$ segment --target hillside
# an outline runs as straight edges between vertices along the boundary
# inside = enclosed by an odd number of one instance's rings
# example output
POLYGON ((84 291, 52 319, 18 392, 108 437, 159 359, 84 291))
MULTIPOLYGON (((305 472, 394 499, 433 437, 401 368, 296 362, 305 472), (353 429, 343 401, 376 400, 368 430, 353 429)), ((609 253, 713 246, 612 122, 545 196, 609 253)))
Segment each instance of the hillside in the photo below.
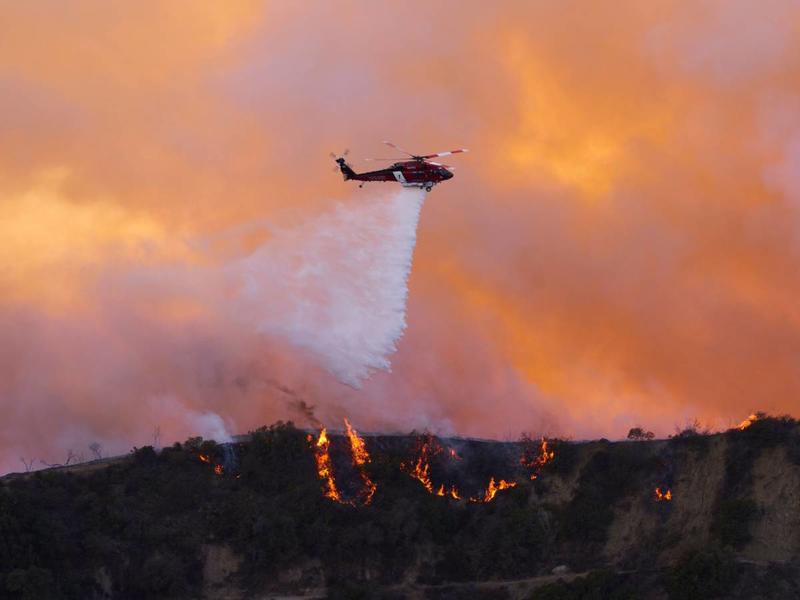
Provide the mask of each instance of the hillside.
POLYGON ((701 597, 780 598, 800 596, 800 427, 790 418, 763 418, 744 428, 708 436, 690 430, 667 440, 575 443, 558 440, 523 439, 516 443, 436 438, 426 435, 358 437, 354 430, 320 436, 281 423, 255 431, 244 441, 222 445, 196 438, 157 452, 148 446, 112 462, 3 477, 0 493, 0 596, 11 598, 197 598, 219 599, 297 597, 366 598, 692 598, 701 597))

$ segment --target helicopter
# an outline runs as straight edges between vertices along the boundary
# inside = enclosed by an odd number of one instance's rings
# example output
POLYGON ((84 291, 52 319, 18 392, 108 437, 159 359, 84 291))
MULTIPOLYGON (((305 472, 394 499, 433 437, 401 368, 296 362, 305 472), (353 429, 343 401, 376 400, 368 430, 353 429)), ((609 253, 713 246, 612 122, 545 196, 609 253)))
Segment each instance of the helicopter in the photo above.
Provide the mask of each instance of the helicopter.
POLYGON ((428 159, 451 155, 469 151, 465 149, 460 149, 424 155, 413 154, 388 141, 382 142, 411 158, 369 158, 364 160, 383 161, 396 161, 387 168, 357 174, 344 159, 350 151, 346 150, 338 157, 333 153, 329 154, 335 161, 345 180, 356 180, 361 182, 359 187, 363 187, 364 183, 370 181, 394 181, 399 183, 404 187, 415 187, 430 192, 435 185, 452 178, 454 168, 428 159))

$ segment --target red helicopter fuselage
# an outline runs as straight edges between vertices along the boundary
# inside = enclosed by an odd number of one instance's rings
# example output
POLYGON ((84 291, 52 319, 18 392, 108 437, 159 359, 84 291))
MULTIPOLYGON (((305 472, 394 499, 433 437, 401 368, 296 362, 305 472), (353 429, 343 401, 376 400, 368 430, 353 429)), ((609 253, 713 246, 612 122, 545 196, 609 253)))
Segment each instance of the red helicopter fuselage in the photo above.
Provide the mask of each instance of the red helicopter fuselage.
POLYGON ((435 185, 453 177, 453 173, 443 166, 434 165, 422 160, 414 160, 398 162, 386 168, 369 172, 357 173, 345 162, 344 158, 339 158, 336 162, 338 163, 345 180, 353 180, 365 182, 370 181, 395 181, 406 187, 415 187, 424 188, 429 191, 435 185))
POLYGON ((365 182, 382 181, 395 181, 406 187, 416 187, 430 191, 434 185, 453 178, 452 167, 439 163, 429 161, 428 159, 460 153, 468 151, 464 149, 459 149, 424 155, 418 155, 410 153, 385 140, 385 144, 410 157, 410 159, 384 158, 364 160, 388 160, 395 161, 391 166, 382 169, 360 173, 355 172, 345 160, 348 150, 338 157, 332 153, 330 157, 334 158, 345 180, 354 180, 362 182, 360 188, 365 182))

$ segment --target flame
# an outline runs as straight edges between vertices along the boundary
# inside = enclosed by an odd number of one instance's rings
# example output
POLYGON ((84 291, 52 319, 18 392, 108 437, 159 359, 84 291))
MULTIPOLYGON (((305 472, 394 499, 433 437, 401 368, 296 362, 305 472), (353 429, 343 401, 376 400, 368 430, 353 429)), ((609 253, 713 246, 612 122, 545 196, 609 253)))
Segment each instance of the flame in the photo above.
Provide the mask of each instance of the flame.
POLYGON ((427 434, 420 437, 417 444, 417 456, 413 464, 408 463, 404 463, 400 466, 410 475, 421 483, 430 494, 434 494, 434 487, 430 477, 430 458, 440 453, 442 449, 431 434, 427 434))
MULTIPOLYGON (((356 506, 356 500, 344 500, 336 484, 333 473, 332 461, 330 455, 330 442, 327 436, 327 430, 323 427, 315 444, 315 454, 318 476, 324 483, 324 496, 339 503, 356 506)), ((370 478, 365 468, 366 464, 370 462, 370 457, 363 440, 353 428, 348 420, 344 419, 347 437, 349 441, 354 465, 358 470, 364 487, 360 494, 364 505, 369 505, 377 489, 377 485, 370 478)))
POLYGON ((370 458, 365 446, 365 442, 352 427, 349 421, 345 417, 344 421, 346 428, 346 433, 349 440, 353 456, 354 463, 358 466, 362 466, 365 464, 370 462, 370 458))
POLYGON ((512 488, 516 486, 517 482, 510 482, 500 479, 496 484, 493 476, 490 481, 485 494, 483 498, 470 498, 470 502, 479 502, 486 503, 491 502, 499 491, 512 488))
POLYGON ((333 475, 331 458, 329 452, 330 443, 327 437, 327 429, 323 427, 320 432, 319 437, 315 445, 315 456, 317 467, 318 476, 324 483, 325 488, 323 494, 326 497, 337 502, 343 502, 339 491, 336 486, 333 475))
POLYGON ((448 447, 447 449, 449 454, 452 459, 461 461, 462 459, 453 448, 448 447))
POLYGON ((555 458, 555 452, 548 449, 548 442, 543 436, 538 448, 538 452, 536 456, 530 457, 529 447, 524 449, 520 462, 523 466, 534 470, 530 476, 530 480, 536 480, 542 467, 555 458))
POLYGON ((660 502, 664 501, 668 502, 672 500, 672 493, 670 489, 665 487, 663 491, 661 487, 655 487, 655 501, 660 502))
POLYGON ((218 463, 213 463, 210 456, 198 452, 197 456, 200 461, 206 464, 214 464, 213 470, 216 475, 221 476, 223 473, 224 469, 222 465, 218 463))
POLYGON ((364 467, 364 465, 370 462, 370 457, 366 449, 365 442, 352 427, 349 421, 345 418, 344 420, 347 436, 349 440, 354 463, 358 469, 364 486, 363 495, 363 504, 368 505, 371 501, 373 496, 377 489, 377 486, 370 478, 364 467))
MULTIPOLYGON (((424 434, 418 438, 416 456, 415 460, 401 464, 401 468, 422 484, 429 494, 441 497, 449 497, 456 500, 461 500, 462 496, 455 485, 450 485, 449 490, 443 482, 437 489, 430 478, 430 459, 445 451, 432 434, 424 434)), ((491 502, 499 491, 515 487, 518 483, 501 479, 496 481, 493 476, 483 496, 471 497, 467 501, 475 503, 484 503, 491 502)), ((547 457, 542 464, 553 458, 554 452, 547 452, 546 443, 543 439, 543 455, 547 457)), ((454 460, 462 460, 453 448, 447 447, 447 455, 454 460)))
POLYGON ((751 425, 762 417, 758 413, 754 413, 750 415, 736 427, 739 430, 744 430, 751 426, 751 425))
POLYGON ((454 499, 458 500, 462 498, 461 497, 456 486, 452 484, 449 491, 444 484, 441 484, 439 488, 436 490, 435 495, 442 497, 449 496, 454 499))

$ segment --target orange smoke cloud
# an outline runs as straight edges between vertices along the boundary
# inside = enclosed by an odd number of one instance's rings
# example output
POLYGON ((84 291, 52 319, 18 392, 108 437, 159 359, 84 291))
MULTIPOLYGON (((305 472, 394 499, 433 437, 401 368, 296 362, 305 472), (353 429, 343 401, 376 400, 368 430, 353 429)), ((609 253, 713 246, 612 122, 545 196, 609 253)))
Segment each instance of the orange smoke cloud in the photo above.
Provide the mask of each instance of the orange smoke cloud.
POLYGON ((637 423, 664 435, 688 418, 728 427, 755 410, 798 413, 799 287, 800 128, 798 8, 789 1, 623 2, 597 10, 566 3, 484 2, 316 5, 238 1, 207 9, 174 2, 104 4, 88 1, 9 6, 0 25, 0 316, 0 398, 6 422, 0 434, 0 467, 14 468, 19 455, 56 459, 59 452, 98 440, 117 452, 147 442, 155 425, 170 439, 194 434, 223 435, 293 415, 287 405, 301 397, 323 422, 357 413, 364 429, 422 429, 506 438, 520 432, 617 437, 637 423), (354 191, 330 171, 326 153, 349 146, 356 157, 374 155, 385 137, 421 151, 464 145, 473 151, 457 162, 456 178, 434 190, 423 209, 409 290, 408 326, 388 373, 377 373, 359 392, 338 384, 302 351, 222 317, 217 309, 234 290, 196 273, 246 255, 271 235, 252 223, 288 228, 317 217, 354 191))

